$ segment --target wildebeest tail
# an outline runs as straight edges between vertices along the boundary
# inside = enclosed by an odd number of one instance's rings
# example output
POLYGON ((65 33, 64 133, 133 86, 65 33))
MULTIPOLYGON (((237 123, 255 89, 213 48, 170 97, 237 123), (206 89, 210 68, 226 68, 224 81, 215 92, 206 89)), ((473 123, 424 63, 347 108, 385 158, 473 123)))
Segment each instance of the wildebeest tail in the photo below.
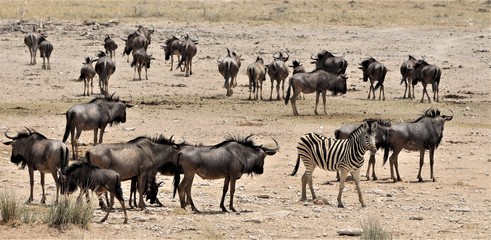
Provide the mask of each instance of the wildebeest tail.
POLYGON ((70 133, 70 128, 73 117, 74 112, 67 111, 66 114, 66 124, 64 136, 62 142, 65 143, 70 133))
POLYGON ((289 81, 289 86, 287 90, 287 92, 285 98, 285 105, 287 105, 290 98, 292 86, 293 79, 291 77, 289 81))
POLYGON ((132 67, 134 67, 136 65, 137 59, 135 58, 134 57, 130 65, 132 67))
POLYGON ((186 59, 188 50, 188 46, 190 45, 186 44, 184 47, 182 52, 181 53, 181 58, 177 66, 175 67, 178 68, 186 61, 186 59))
POLYGON ((82 71, 80 75, 79 80, 83 80, 87 77, 86 76, 85 72, 82 71))
POLYGON ((378 82, 377 80, 377 84, 374 86, 374 90, 377 90, 381 85, 382 87, 383 82, 379 80, 378 82))
POLYGON ((117 175, 117 179, 115 183, 115 184, 114 188, 115 186, 116 195, 115 197, 120 201, 124 201, 123 191, 122 190, 121 186, 121 182, 119 174, 117 175))
POLYGON ((255 69, 253 68, 248 68, 247 71, 248 71, 249 83, 252 84, 253 89, 256 89, 257 86, 256 85, 255 76, 256 78, 255 69))
POLYGON ((291 174, 291 176, 294 176, 297 172, 299 168, 300 162, 300 155, 298 155, 297 159, 296 164, 291 174))
POLYGON ((182 172, 178 169, 182 169, 180 162, 181 154, 182 153, 178 153, 176 165, 176 171, 174 173, 174 178, 173 183, 174 187, 173 194, 173 198, 175 198, 176 192, 177 192, 180 180, 180 172, 182 172))
POLYGON ((433 86, 433 91, 434 91, 439 88, 438 87, 440 81, 441 75, 441 70, 439 67, 436 72, 435 70, 435 75, 433 79, 432 88, 433 86))
POLYGON ((69 161, 69 151, 67 147, 66 146, 62 146, 61 148, 60 146, 60 169, 62 174, 65 174, 66 170, 67 165, 68 167, 69 161))

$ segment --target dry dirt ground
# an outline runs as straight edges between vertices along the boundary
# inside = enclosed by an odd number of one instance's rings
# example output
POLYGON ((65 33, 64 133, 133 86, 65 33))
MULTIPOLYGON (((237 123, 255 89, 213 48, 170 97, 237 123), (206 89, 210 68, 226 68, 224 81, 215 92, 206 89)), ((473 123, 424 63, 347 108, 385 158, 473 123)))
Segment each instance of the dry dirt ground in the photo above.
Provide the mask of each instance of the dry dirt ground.
MULTIPOLYGON (((119 45, 116 61, 117 69, 109 84, 110 92, 136 105, 127 112, 127 122, 106 129, 105 143, 124 142, 142 135, 155 136, 160 133, 193 143, 216 144, 229 135, 246 136, 253 133, 256 143, 271 145, 274 137, 282 147, 277 154, 266 158, 265 173, 251 177, 245 175, 238 182, 235 201, 239 214, 221 212, 219 206, 223 180, 194 180, 193 191, 195 203, 204 213, 199 215, 180 208, 177 200, 171 197, 171 177, 157 176, 164 184, 158 195, 165 207, 150 206, 144 211, 129 209, 129 224, 123 225, 123 215, 120 209, 110 215, 106 224, 99 224, 103 212, 97 208, 89 231, 73 227, 60 232, 43 224, 0 225, 1 238, 224 238, 253 239, 276 238, 348 238, 337 235, 336 230, 360 227, 360 222, 371 218, 378 219, 385 230, 392 232, 395 239, 489 239, 491 232, 490 139, 491 29, 473 30, 458 29, 436 30, 413 28, 308 27, 302 26, 276 27, 206 24, 187 25, 168 22, 154 23, 155 33, 148 51, 157 57, 148 73, 149 80, 133 81, 133 70, 122 56, 123 42, 118 38, 137 28, 135 24, 122 24, 112 27, 83 26, 79 21, 47 24, 48 40, 54 45, 50 70, 42 70, 39 54, 36 66, 29 65, 29 53, 23 42, 24 33, 7 30, 0 35, 1 59, 0 130, 22 130, 24 126, 37 130, 48 137, 61 140, 65 125, 65 111, 74 104, 87 102, 94 97, 82 97, 83 83, 77 80, 85 56, 93 56, 97 50, 102 50, 102 40, 105 34, 113 35, 119 45), (332 136, 335 129, 344 124, 359 122, 366 118, 381 118, 396 121, 413 121, 429 107, 436 107, 448 115, 450 108, 455 114, 454 119, 446 123, 443 140, 436 152, 435 174, 438 181, 417 182, 419 152, 402 152, 399 157, 402 182, 392 183, 388 166, 382 166, 382 154, 378 152, 376 168, 380 181, 367 181, 363 178, 361 185, 367 208, 360 208, 353 181, 348 182, 343 195, 346 209, 337 208, 336 199, 338 185, 333 174, 317 169, 314 173, 314 185, 318 196, 327 200, 328 204, 321 205, 300 201, 300 177, 304 170, 303 163, 297 176, 290 176, 297 156, 296 146, 301 134, 314 131, 332 136), (314 95, 310 94, 298 102, 299 116, 293 116, 291 106, 281 101, 248 101, 248 81, 244 70, 259 54, 269 63, 275 51, 288 51, 291 59, 299 59, 309 71, 314 68, 309 62, 310 55, 323 49, 344 56, 350 64, 347 69, 349 90, 345 96, 328 97, 328 115, 313 115, 314 95), (416 100, 401 99, 405 88, 400 83, 399 67, 410 54, 443 68, 439 103, 420 103, 422 87, 416 86, 416 100), (187 78, 180 71, 170 71, 160 46, 167 35, 196 34, 199 38, 198 53, 193 63, 193 75, 187 78), (369 84, 362 82, 358 62, 370 55, 386 65, 389 71, 386 78, 386 101, 366 100, 369 84), (222 79, 217 70, 216 58, 225 55, 227 47, 242 54, 243 61, 234 95, 226 98, 222 79)), ((10 163, 10 147, 2 144, 0 148, 0 181, 2 190, 14 190, 20 202, 28 198, 28 172, 10 163)), ((55 191, 52 178, 47 176, 49 199, 47 206, 40 205, 39 173, 36 173, 33 208, 44 210, 53 202, 55 191)), ((84 151, 91 147, 92 132, 83 132, 81 139, 84 151)), ((423 179, 429 180, 429 167, 427 157, 423 169, 423 179)), ((263 95, 269 99, 270 83, 268 78, 264 85, 263 95)), ((128 198, 129 182, 123 182, 124 192, 128 198)), ((2 135, 0 141, 9 140, 2 135)), ((6 21, 2 25, 12 24, 6 21)))

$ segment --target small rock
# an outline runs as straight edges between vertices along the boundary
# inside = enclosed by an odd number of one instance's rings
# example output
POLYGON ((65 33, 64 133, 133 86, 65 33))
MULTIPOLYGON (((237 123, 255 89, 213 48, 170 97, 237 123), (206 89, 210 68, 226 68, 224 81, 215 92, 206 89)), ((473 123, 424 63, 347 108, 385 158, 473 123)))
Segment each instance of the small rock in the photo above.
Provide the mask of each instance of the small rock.
POLYGON ((423 220, 423 217, 410 217, 409 220, 416 220, 420 221, 423 220))
POLYGON ((363 232, 363 230, 358 228, 352 228, 350 229, 342 229, 337 231, 337 234, 343 236, 361 236, 363 232))

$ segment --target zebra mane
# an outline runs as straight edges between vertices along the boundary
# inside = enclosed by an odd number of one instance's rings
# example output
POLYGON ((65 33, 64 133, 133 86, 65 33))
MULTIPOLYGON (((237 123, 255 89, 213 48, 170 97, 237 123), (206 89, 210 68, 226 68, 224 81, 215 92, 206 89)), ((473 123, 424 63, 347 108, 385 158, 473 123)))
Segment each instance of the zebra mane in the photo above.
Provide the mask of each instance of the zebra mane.
POLYGON ((222 142, 212 147, 212 149, 217 148, 218 148, 231 142, 236 142, 244 146, 245 146, 253 148, 258 148, 262 146, 257 146, 252 139, 249 138, 253 136, 252 134, 244 138, 242 137, 233 136, 229 136, 222 142))

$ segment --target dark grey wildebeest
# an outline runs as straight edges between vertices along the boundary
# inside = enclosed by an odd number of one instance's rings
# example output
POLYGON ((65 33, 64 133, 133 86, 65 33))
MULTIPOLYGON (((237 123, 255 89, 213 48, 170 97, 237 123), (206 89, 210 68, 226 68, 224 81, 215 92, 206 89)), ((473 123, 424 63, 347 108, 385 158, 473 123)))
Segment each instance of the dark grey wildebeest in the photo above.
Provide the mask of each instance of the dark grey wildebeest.
POLYGON ((102 95, 106 95, 109 93, 108 90, 108 83, 111 76, 115 71, 116 70, 116 66, 110 57, 109 57, 102 51, 98 51, 96 55, 99 57, 95 66, 95 70, 98 75, 99 79, 99 81, 100 91, 102 95))
POLYGON ((236 80, 238 72, 241 66, 241 55, 238 55, 235 51, 230 51, 228 47, 227 50, 227 54, 221 61, 217 59, 218 65, 218 69, 220 73, 224 78, 224 86, 227 90, 226 96, 232 96, 233 94, 233 89, 231 89, 237 85, 237 80, 236 80))
POLYGON ((92 63, 98 60, 93 60, 89 57, 86 57, 82 67, 80 71, 80 75, 79 80, 83 80, 84 82, 84 91, 83 95, 85 96, 89 96, 92 94, 93 96, 93 78, 94 78, 96 74, 94 66, 93 67, 92 63), (89 91, 89 82, 90 84, 90 94, 89 91))
MULTIPOLYGON (((40 171, 42 191, 42 196, 41 203, 45 203, 46 199, 44 186, 45 184, 45 173, 51 173, 55 182, 58 183, 58 168, 64 173, 69 160, 69 151, 67 146, 58 140, 52 140, 48 139, 40 133, 31 131, 30 129, 26 128, 28 132, 20 132, 15 136, 11 136, 6 132, 4 133, 6 137, 13 141, 4 142, 5 145, 11 145, 12 147, 11 162, 18 165, 22 168, 28 167, 30 182, 30 195, 27 201, 27 203, 33 202, 34 171, 36 170, 40 171)), ((56 202, 58 201, 59 191, 59 186, 57 183, 56 188, 56 202)))
POLYGON ((178 156, 178 164, 181 166, 184 173, 184 177, 178 188, 180 203, 183 209, 186 205, 186 201, 190 202, 191 207, 194 212, 199 213, 192 200, 191 191, 193 180, 196 174, 203 179, 216 179, 225 178, 224 182, 222 195, 220 204, 220 208, 225 212, 227 211, 224 204, 225 196, 228 191, 230 184, 230 203, 229 207, 233 212, 237 212, 233 205, 233 201, 236 181, 244 174, 262 174, 264 171, 264 160, 267 155, 274 155, 280 147, 275 139, 276 148, 267 148, 262 146, 255 145, 250 136, 244 138, 238 138, 230 137, 224 141, 214 146, 189 146, 183 147, 178 156))
POLYGON ((181 45, 180 51, 179 51, 181 54, 181 58, 176 68, 179 68, 184 62, 184 66, 185 76, 187 77, 191 75, 192 75, 192 61, 194 57, 197 53, 197 49, 196 45, 198 44, 198 40, 196 39, 191 39, 188 34, 186 34, 183 39, 181 45))
MULTIPOLYGON (((165 40, 165 45, 161 45, 161 46, 164 50, 165 55, 165 59, 166 61, 170 59, 171 61, 171 66, 170 71, 173 71, 174 54, 175 55, 177 56, 177 61, 179 64, 180 60, 181 53, 180 51, 182 47, 183 41, 175 36, 174 34, 173 36, 165 40)), ((181 67, 180 66, 182 72, 183 70, 182 65, 181 67)))
POLYGON ((53 50, 53 45, 45 38, 48 36, 44 35, 42 35, 38 38, 38 42, 40 54, 41 58, 42 56, 43 62, 42 69, 44 69, 51 70, 50 63, 50 57, 53 50))
POLYGON ((154 28, 152 26, 152 29, 148 29, 142 26, 138 26, 138 28, 135 32, 130 33, 126 39, 121 38, 125 43, 125 47, 123 53, 123 57, 125 54, 129 56, 127 60, 129 63, 129 57, 130 53, 135 50, 142 48, 146 51, 151 42, 151 36, 154 32, 154 28))
POLYGON ((284 99, 284 87, 285 79, 289 76, 289 71, 286 62, 288 61, 289 57, 288 53, 283 54, 282 52, 276 52, 273 56, 274 61, 266 66, 268 75, 269 75, 271 81, 270 102, 272 99, 274 85, 274 81, 276 81, 277 98, 275 99, 280 100, 280 92, 279 94, 280 85, 281 83, 281 98, 284 99))
MULTIPOLYGON (((119 173, 122 181, 131 180, 137 180, 139 196, 139 208, 143 209, 146 208, 143 196, 147 190, 149 185, 154 182, 155 177, 158 172, 164 175, 177 176, 182 172, 177 165, 177 154, 182 145, 174 142, 172 138, 168 139, 161 135, 155 138, 143 137, 136 138, 123 144, 100 144, 87 151, 86 156, 87 161, 101 168, 107 169, 111 169, 119 173)), ((152 195, 156 199, 148 199, 156 202, 162 206, 162 203, 152 195)), ((177 177, 175 185, 179 183, 179 177, 177 177)))
POLYGON ((38 39, 41 35, 42 34, 38 31, 37 31, 35 26, 33 26, 33 31, 31 32, 29 32, 25 35, 24 40, 25 45, 28 47, 30 54, 30 65, 35 65, 36 63, 36 55, 38 47, 38 39))
MULTIPOLYGON (((128 219, 121 186, 121 180, 118 173, 109 169, 101 169, 87 162, 75 162, 68 167, 65 174, 62 173, 60 177, 59 185, 61 185, 61 190, 62 194, 68 194, 76 191, 79 186, 80 188, 80 194, 77 199, 79 202, 85 193, 88 202, 88 192, 89 188, 99 196, 106 192, 110 193, 112 198, 116 198, 120 203, 123 209, 124 215, 124 224, 128 224, 128 219)), ((107 219, 112 207, 111 205, 106 214, 100 222, 105 222, 107 219)))
POLYGON ((132 105, 120 100, 112 95, 111 96, 99 97, 94 99, 88 103, 73 105, 66 113, 66 126, 64 136, 62 141, 65 143, 71 133, 72 154, 74 159, 78 159, 78 140, 82 132, 82 131, 93 130, 94 132, 94 145, 97 145, 97 133, 100 128, 99 139, 99 143, 102 143, 104 131, 108 124, 111 126, 114 124, 122 123, 126 122, 126 108, 131 108, 132 105))
MULTIPOLYGON (((366 122, 377 122, 378 126, 375 131, 375 142, 377 149, 381 148, 385 149, 384 154, 388 154, 388 145, 387 140, 389 129, 391 125, 391 122, 387 120, 375 119, 367 119, 366 122)), ((345 139, 349 138, 350 134, 360 127, 361 124, 347 124, 335 130, 334 135, 336 139, 345 139)), ((375 164, 376 160, 375 157, 375 153, 371 153, 370 156, 366 173, 367 180, 370 180, 370 169, 372 169, 372 180, 378 180, 375 171, 375 164)), ((339 172, 337 175, 339 181, 339 172)))
POLYGON ((246 72, 249 79, 249 100, 251 100, 251 95, 255 96, 254 97, 254 100, 258 100, 259 95, 261 100, 263 99, 262 93, 262 89, 263 81, 267 79, 265 78, 266 74, 266 70, 263 59, 259 56, 258 55, 255 62, 250 64, 247 68, 246 72))
POLYGON ((118 47, 118 46, 114 40, 108 35, 107 34, 104 40, 104 46, 106 53, 106 55, 109 54, 110 58, 113 59, 114 62, 116 62, 115 57, 115 52, 118 47))
POLYGON ((322 69, 330 73, 339 74, 345 74, 347 69, 348 63, 343 57, 339 57, 335 56, 330 52, 326 50, 323 50, 316 55, 318 56, 311 56, 311 59, 315 61, 311 62, 316 65, 316 69, 322 69))
POLYGON ((296 107, 296 102, 298 95, 302 92, 305 94, 316 92, 316 101, 314 113, 317 115, 318 114, 317 109, 320 94, 322 93, 324 110, 324 114, 328 115, 327 114, 326 107, 326 91, 331 91, 335 95, 339 93, 345 94, 347 90, 347 77, 343 74, 338 75, 338 74, 329 73, 321 69, 319 70, 314 70, 313 72, 305 73, 299 73, 292 76, 289 81, 289 85, 285 99, 285 106, 291 98, 291 102, 294 116, 299 114, 296 107), (293 95, 290 94, 293 89, 293 95))
MULTIPOLYGON (((434 156, 434 152, 441 142, 443 135, 444 125, 446 121, 451 121, 453 117, 453 111, 451 116, 441 115, 438 109, 429 108, 423 115, 413 122, 406 122, 394 123, 390 128, 388 135, 388 146, 393 152, 389 159, 391 174, 391 178, 394 182, 402 180, 399 173, 398 166, 398 154, 404 149, 411 151, 420 151, 420 164, 417 178, 421 182, 423 181, 421 174, 421 170, 424 163, 424 155, 426 150, 429 150, 430 166, 430 177, 433 181, 437 181, 433 174, 434 156), (397 179, 394 175, 394 168, 397 175, 397 179)), ((384 154, 384 165, 387 160, 388 154, 384 154)))
POLYGON ((414 65, 412 86, 413 86, 420 82, 421 82, 423 86, 423 92, 421 102, 423 102, 425 94, 426 94, 429 103, 432 103, 428 93, 426 86, 431 83, 433 94, 433 100, 439 103, 439 85, 442 71, 438 66, 429 64, 423 59, 417 61, 414 65))
POLYGON ((156 58, 152 57, 152 54, 148 55, 144 48, 141 48, 137 50, 134 50, 132 54, 133 56, 133 60, 130 66, 135 68, 134 69, 134 78, 132 79, 136 80, 136 73, 138 70, 139 78, 137 79, 141 80, 141 73, 143 66, 145 69, 145 79, 148 80, 147 70, 151 67, 150 66, 151 60, 153 60, 156 58))
POLYGON ((292 75, 296 74, 297 73, 305 73, 306 71, 302 64, 297 60, 293 60, 292 63, 293 64, 288 66, 293 69, 292 75))
POLYGON ((405 100, 406 96, 406 92, 407 94, 407 98, 412 99, 415 97, 414 94, 414 85, 412 85, 413 76, 414 70, 414 66, 417 61, 413 56, 409 55, 407 61, 403 62, 400 68, 400 72, 402 76, 400 84, 404 83, 405 85, 405 91, 403 97, 405 100), (412 87, 412 92, 411 89, 411 85, 412 87))
POLYGON ((387 68, 381 63, 372 57, 364 60, 358 65, 360 65, 359 69, 363 70, 363 81, 366 82, 370 79, 370 84, 369 93, 367 99, 370 99, 371 93, 373 92, 373 99, 375 99, 375 93, 378 88, 380 88, 379 95, 379 100, 381 100, 381 95, 383 94, 382 100, 385 100, 385 94, 384 85, 385 77, 387 72, 387 68), (377 82, 375 86, 374 87, 374 82, 377 82))

